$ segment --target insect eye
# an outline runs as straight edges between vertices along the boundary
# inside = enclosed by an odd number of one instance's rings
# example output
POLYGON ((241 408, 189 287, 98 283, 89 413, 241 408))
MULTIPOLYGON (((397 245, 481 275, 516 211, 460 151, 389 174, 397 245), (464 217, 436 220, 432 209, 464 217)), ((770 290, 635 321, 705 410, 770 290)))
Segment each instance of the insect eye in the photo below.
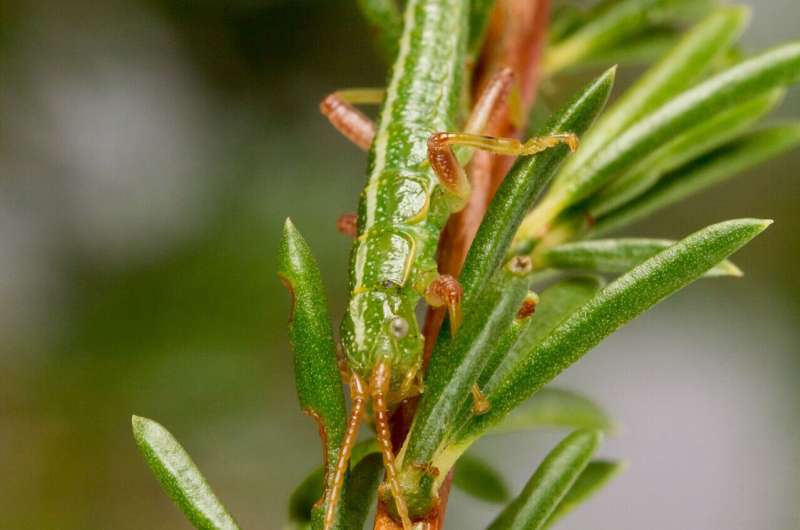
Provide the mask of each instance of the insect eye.
POLYGON ((399 317, 395 317, 390 321, 389 326, 390 332, 398 339, 404 338, 408 335, 409 329, 409 325, 406 319, 399 317))

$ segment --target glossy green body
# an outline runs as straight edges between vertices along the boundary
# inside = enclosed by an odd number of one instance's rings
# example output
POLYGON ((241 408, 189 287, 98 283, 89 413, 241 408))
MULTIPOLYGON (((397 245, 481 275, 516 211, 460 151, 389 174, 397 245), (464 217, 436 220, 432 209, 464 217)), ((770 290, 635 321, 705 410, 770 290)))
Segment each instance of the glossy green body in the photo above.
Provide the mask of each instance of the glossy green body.
POLYGON ((456 130, 468 33, 469 0, 408 0, 403 33, 378 125, 378 129, 369 154, 368 181, 360 197, 358 235, 352 250, 349 287, 351 296, 341 328, 341 339, 350 370, 367 380, 379 359, 388 360, 392 370, 390 403, 405 398, 411 391, 408 384, 419 372, 424 344, 416 318, 416 308, 424 290, 436 274, 435 255, 440 234, 451 211, 427 159, 427 140, 435 132, 456 130), (390 324, 399 318, 407 322, 407 333, 393 333, 390 324))

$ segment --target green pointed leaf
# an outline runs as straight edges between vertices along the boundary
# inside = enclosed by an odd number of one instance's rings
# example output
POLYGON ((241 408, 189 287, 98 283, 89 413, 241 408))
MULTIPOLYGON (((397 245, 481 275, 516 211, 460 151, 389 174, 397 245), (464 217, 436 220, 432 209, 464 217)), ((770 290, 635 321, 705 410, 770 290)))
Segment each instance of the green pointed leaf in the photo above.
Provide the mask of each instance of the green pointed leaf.
POLYGON ((648 28, 640 34, 634 36, 623 42, 605 49, 597 50, 577 63, 568 67, 565 71, 569 72, 603 68, 610 64, 615 64, 620 67, 633 66, 643 66, 648 65, 662 58, 678 44, 682 35, 681 30, 671 27, 648 28))
POLYGON ((155 421, 140 416, 132 416, 133 434, 138 447, 150 468, 164 489, 194 526, 201 530, 238 530, 239 527, 214 493, 186 451, 166 429, 155 421))
POLYGON ((430 462, 435 452, 443 443, 453 428, 456 414, 471 397, 471 388, 476 382, 487 362, 487 354, 496 337, 506 329, 515 317, 523 300, 528 292, 529 268, 517 272, 513 267, 505 266, 478 299, 474 310, 465 316, 463 324, 456 335, 450 340, 437 343, 425 380, 425 388, 399 462, 401 484, 410 489, 406 500, 413 515, 423 515, 434 503, 439 484, 444 480, 451 466, 439 467, 439 473, 427 485, 413 486, 420 481, 431 477, 424 472, 424 464, 430 462))
POLYGON ((777 106, 786 92, 781 89, 776 89, 731 107, 688 129, 644 159, 590 199, 587 209, 592 217, 598 218, 628 202, 654 185, 662 175, 724 144, 742 133, 750 126, 777 106))
POLYGON ((495 520, 487 530, 538 530, 544 527, 586 467, 603 439, 600 431, 580 430, 569 435, 550 452, 528 482, 520 494, 495 520))
POLYGON ((558 183, 526 221, 528 230, 534 232, 548 226, 554 218, 567 208, 585 199, 633 164, 668 141, 675 135, 740 101, 794 82, 800 77, 800 43, 792 43, 771 50, 745 61, 685 92, 629 128, 584 165, 558 183))
POLYGON ((484 415, 475 417, 454 439, 458 439, 452 450, 461 452, 475 439, 506 416, 512 410, 618 328, 663 299, 689 284, 744 245, 767 227, 771 221, 752 219, 740 219, 715 224, 699 231, 661 252, 617 279, 566 319, 516 363, 502 380, 484 390, 492 408, 484 415))
MULTIPOLYGON (((725 7, 717 10, 690 30, 672 51, 650 69, 616 102, 606 112, 583 140, 579 152, 567 163, 554 181, 556 186, 595 156, 600 149, 622 133, 626 128, 682 91, 690 87, 736 39, 744 28, 749 17, 747 9, 740 7, 725 7)), ((628 42, 623 42, 622 46, 628 47, 628 42)))
MULTIPOLYGON (((471 301, 488 282, 504 258, 511 241, 527 211, 550 180, 558 166, 568 154, 567 146, 559 146, 533 156, 519 157, 496 193, 468 253, 459 279, 464 289, 464 309, 468 308, 471 301)), ((575 98, 552 118, 539 134, 545 135, 560 132, 573 132, 579 135, 586 131, 603 108, 613 86, 615 75, 615 69, 608 70, 577 94, 575 98)))
MULTIPOLYGON (((540 266, 568 270, 579 270, 613 274, 626 272, 662 251, 674 245, 675 241, 663 239, 631 238, 622 239, 590 240, 563 244, 547 250, 540 255, 540 266)), ((704 277, 736 276, 742 276, 742 271, 727 259, 705 273, 704 277)))
POLYGON ((588 398, 575 392, 553 388, 544 388, 538 392, 528 401, 512 411, 508 416, 490 430, 489 434, 502 434, 548 428, 591 429, 606 431, 612 431, 615 427, 613 421, 604 410, 588 398))
POLYGON ((466 454, 459 459, 454 471, 453 485, 475 498, 492 503, 499 503, 506 502, 510 496, 508 488, 501 475, 485 461, 470 454, 466 454))
MULTIPOLYGON (((336 348, 327 308, 327 303, 318 266, 306 242, 291 222, 287 218, 279 251, 279 266, 278 275, 291 294, 292 304, 289 322, 289 335, 294 354, 295 381, 301 408, 317 421, 325 448, 329 480, 333 478, 339 450, 344 439, 347 418, 343 393, 336 357, 336 348)), ((325 507, 320 506, 319 511, 321 516, 325 507)))
POLYGON ((589 463, 562 500, 545 525, 547 527, 551 526, 565 515, 594 495, 614 477, 625 469, 625 464, 620 462, 600 460, 596 460, 589 463))
POLYGON ((289 517, 290 521, 298 523, 310 523, 312 519, 312 511, 314 506, 321 497, 324 489, 324 471, 321 465, 312 471, 295 489, 290 496, 289 503, 289 517))
MULTIPOLYGON (((297 486, 290 496, 289 505, 289 519, 294 522, 301 523, 310 523, 315 516, 314 509, 324 490, 324 471, 322 466, 318 466, 297 486)), ((349 468, 353 474, 360 463, 365 459, 380 452, 377 442, 374 438, 359 443, 352 449, 349 468)), ((345 485, 345 490, 343 494, 345 508, 346 509, 348 494, 352 500, 359 497, 358 487, 354 493, 348 493, 353 481, 352 475, 345 485)), ((341 523, 340 528, 351 528, 341 523)), ((370 467, 369 463, 366 467, 370 467)))
POLYGON ((590 232, 591 236, 595 237, 611 232, 648 216, 661 209, 726 180, 743 171, 800 145, 800 123, 796 123, 771 127, 745 134, 712 152, 663 177, 657 184, 635 200, 599 219, 590 232))
POLYGON ((352 469, 348 482, 343 502, 342 529, 359 529, 363 528, 371 506, 374 504, 378 488, 383 475, 383 463, 381 454, 371 453, 364 456, 352 469))
POLYGON ((573 31, 568 36, 551 47, 545 58, 543 69, 546 74, 551 75, 582 61, 586 58, 626 41, 649 25, 657 25, 677 18, 685 13, 688 7, 694 11, 693 16, 702 11, 708 3, 697 0, 621 0, 612 2, 602 2, 588 12, 584 18, 586 22, 573 31))
POLYGON ((395 0, 358 0, 358 5, 373 34, 378 47, 388 62, 393 62, 397 54, 399 42, 402 33, 403 25, 402 16, 395 0))
POLYGON ((470 4, 470 28, 469 45, 468 49, 473 55, 479 52, 487 28, 489 23, 496 0, 472 0, 470 4))

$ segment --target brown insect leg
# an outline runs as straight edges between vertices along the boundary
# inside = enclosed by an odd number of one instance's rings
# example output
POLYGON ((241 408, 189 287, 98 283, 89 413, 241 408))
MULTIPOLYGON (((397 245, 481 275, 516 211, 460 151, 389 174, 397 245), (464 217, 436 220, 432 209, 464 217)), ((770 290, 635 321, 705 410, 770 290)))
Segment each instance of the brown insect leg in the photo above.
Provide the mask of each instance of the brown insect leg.
POLYGON ((357 220, 358 222, 357 214, 353 212, 343 213, 338 219, 336 226, 339 232, 349 237, 354 238, 357 236, 357 220))
MULTIPOLYGON (((453 133, 437 133, 430 137, 428 144, 428 158, 442 185, 451 195, 454 211, 458 211, 466 205, 471 189, 467 176, 462 166, 452 149, 453 140, 457 135, 453 133)), ((500 103, 504 101, 510 90, 514 79, 512 70, 508 68, 503 68, 490 80, 473 109, 465 127, 466 134, 476 135, 482 132, 487 126, 494 112, 500 103)))
POLYGON ((386 396, 389 391, 391 379, 391 370, 389 365, 385 360, 381 360, 374 369, 371 379, 370 385, 377 439, 382 453, 387 482, 395 502, 397 511, 402 523, 404 530, 411 530, 412 526, 405 501, 402 495, 395 466, 395 457, 392 446, 389 414, 386 396))
POLYGON ((375 125, 373 121, 353 106, 354 103, 371 103, 375 100, 371 96, 374 91, 362 90, 358 91, 337 91, 327 96, 320 104, 320 109, 334 127, 348 139, 363 150, 368 150, 375 135, 375 125))
POLYGON ((477 384, 472 384, 471 391, 473 399, 473 405, 472 410, 475 415, 480 415, 484 414, 490 410, 491 404, 485 396, 480 389, 477 384))
POLYGON ((461 309, 461 303, 463 295, 463 289, 457 279, 449 275, 440 275, 430 283, 425 292, 424 298, 428 304, 435 307, 447 306, 450 318, 451 331, 455 333, 460 325, 462 320, 461 309))
POLYGON ((357 375, 353 374, 350 383, 352 398, 352 408, 344 441, 337 462, 335 474, 329 490, 326 495, 328 501, 324 519, 324 530, 331 530, 335 524, 337 506, 339 502, 349 465, 350 456, 357 439, 358 431, 364 415, 367 397, 367 393, 364 383, 357 375))

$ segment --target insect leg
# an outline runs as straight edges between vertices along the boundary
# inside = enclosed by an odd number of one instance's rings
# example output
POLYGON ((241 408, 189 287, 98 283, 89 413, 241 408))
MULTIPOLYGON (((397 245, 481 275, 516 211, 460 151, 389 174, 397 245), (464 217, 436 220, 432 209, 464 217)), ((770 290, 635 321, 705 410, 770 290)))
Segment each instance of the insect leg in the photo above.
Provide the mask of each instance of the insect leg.
POLYGON ((412 526, 405 501, 402 494, 395 466, 395 457, 392 446, 388 407, 386 397, 389 391, 391 380, 391 368, 386 360, 380 360, 375 367, 371 378, 370 385, 377 439, 382 453, 387 482, 395 502, 397 511, 404 530, 411 530, 412 526))
POLYGON ((349 212, 341 215, 337 221, 337 230, 341 233, 349 237, 354 238, 357 236, 357 222, 358 220, 356 212, 349 212))
POLYGON ((532 155, 560 144, 567 144, 573 152, 578 146, 577 136, 571 133, 556 134, 548 136, 532 138, 523 143, 513 138, 501 138, 468 133, 456 133, 440 132, 432 135, 428 141, 428 156, 431 166, 438 176, 440 183, 451 196, 455 212, 465 205, 470 193, 470 185, 463 167, 459 163, 452 146, 459 145, 475 148, 500 154, 516 156, 523 155, 532 155))
POLYGON ((347 138, 363 150, 368 150, 375 135, 375 125, 373 121, 353 106, 357 104, 378 104, 383 100, 384 91, 375 89, 352 89, 337 91, 327 96, 320 104, 320 109, 334 127, 347 138))
POLYGON ((463 289, 457 279, 449 275, 438 275, 425 289, 424 296, 426 303, 434 307, 441 307, 446 305, 449 313, 452 332, 455 333, 460 325, 462 320, 461 309, 461 302, 463 295, 463 289))
POLYGON ((340 500, 345 479, 349 465, 350 456, 357 439, 358 431, 364 415, 367 396, 366 387, 359 376, 353 374, 350 381, 352 400, 352 408, 344 441, 337 462, 335 474, 329 490, 326 495, 328 502, 324 519, 324 530, 331 530, 335 524, 337 506, 340 500))

